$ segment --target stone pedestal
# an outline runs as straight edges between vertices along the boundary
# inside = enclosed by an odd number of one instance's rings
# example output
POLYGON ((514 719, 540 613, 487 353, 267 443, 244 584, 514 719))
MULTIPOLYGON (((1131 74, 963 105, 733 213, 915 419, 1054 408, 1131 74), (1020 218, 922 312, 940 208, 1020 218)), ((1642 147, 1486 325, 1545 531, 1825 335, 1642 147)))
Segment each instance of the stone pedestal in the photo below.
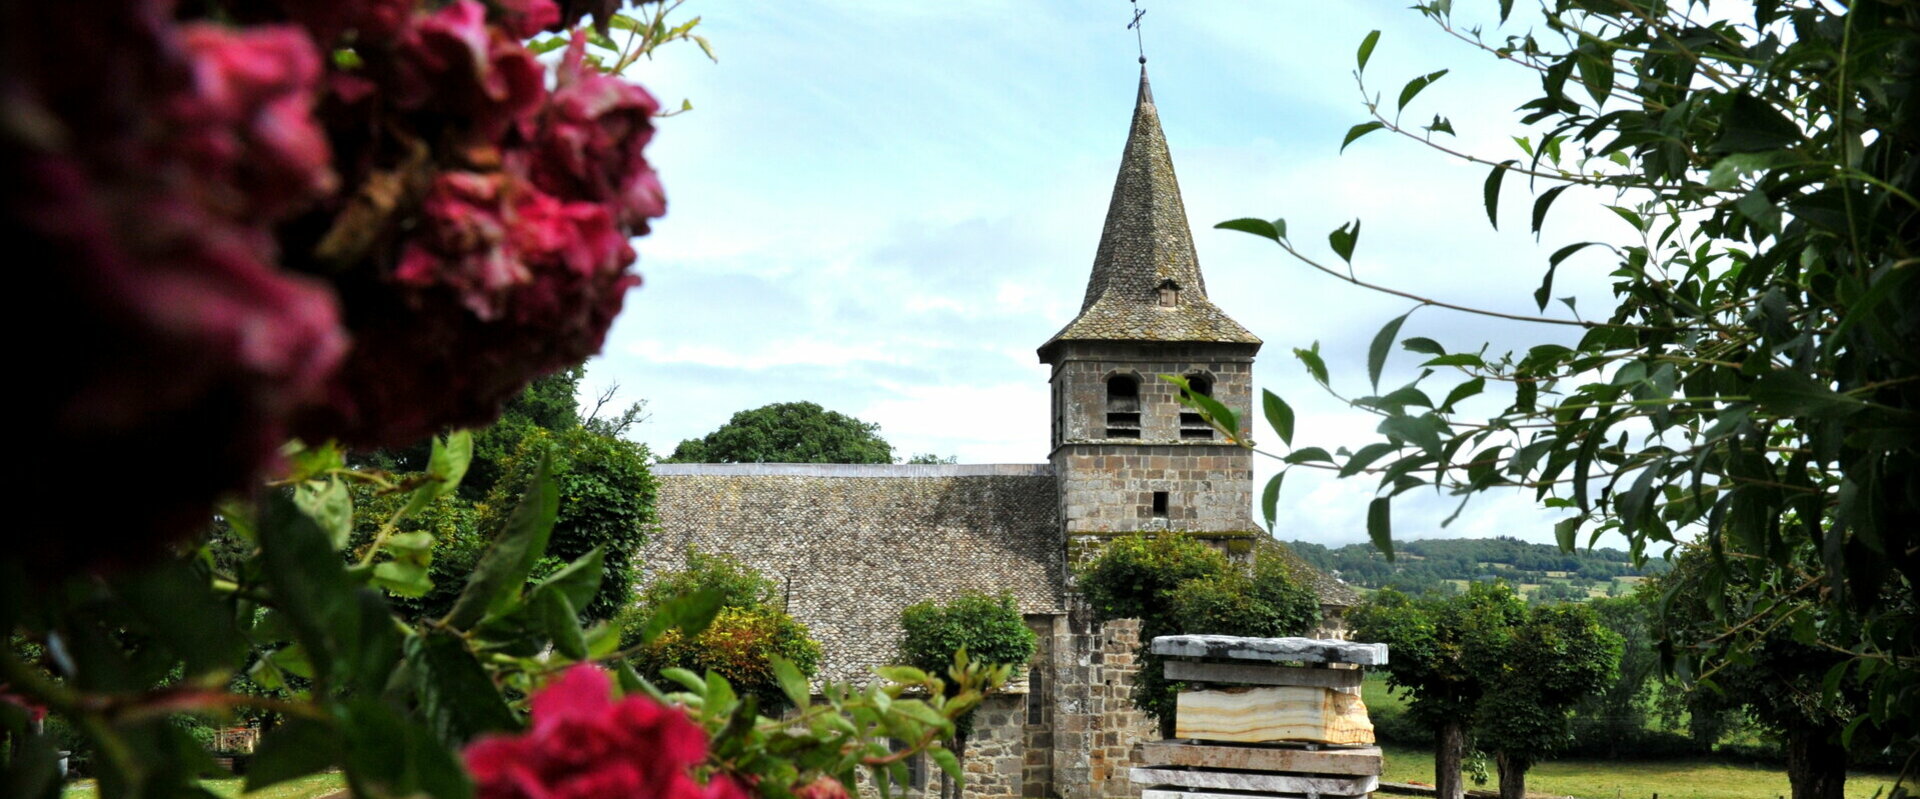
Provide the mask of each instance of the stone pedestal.
POLYGON ((1131 770, 1131 781, 1143 786, 1142 799, 1313 799, 1366 796, 1378 787, 1382 766, 1381 750, 1373 744, 1373 729, 1360 696, 1361 667, 1387 663, 1385 645, 1296 638, 1260 639, 1219 636, 1166 636, 1153 640, 1150 650, 1167 658, 1165 677, 1189 684, 1176 698, 1176 740, 1145 743, 1140 751, 1144 765, 1131 770))

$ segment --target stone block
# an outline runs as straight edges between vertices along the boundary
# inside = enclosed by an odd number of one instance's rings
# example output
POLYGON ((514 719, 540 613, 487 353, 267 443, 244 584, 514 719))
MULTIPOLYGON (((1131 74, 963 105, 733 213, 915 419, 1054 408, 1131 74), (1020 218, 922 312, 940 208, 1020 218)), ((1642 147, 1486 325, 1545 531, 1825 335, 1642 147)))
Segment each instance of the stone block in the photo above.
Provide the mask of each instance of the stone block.
POLYGON ((1373 744, 1374 731, 1361 698, 1332 688, 1294 686, 1181 691, 1176 698, 1176 737, 1202 740, 1253 743, 1300 741, 1334 744, 1373 744))
POLYGON ((1368 666, 1385 665, 1388 661, 1387 645, 1380 643, 1359 643, 1327 639, 1291 638, 1254 638, 1218 635, 1177 635, 1156 637, 1151 644, 1151 653, 1172 657, 1203 658, 1276 662, 1285 661, 1332 663, 1347 663, 1368 666))
POLYGON ((1171 741, 1152 741, 1142 744, 1140 760, 1148 766, 1184 766, 1249 771, 1284 772, 1365 776, 1376 776, 1382 773, 1383 761, 1381 748, 1371 746, 1310 750, 1302 748, 1265 746, 1239 746, 1171 741))
POLYGON ((1213 793, 1202 791, 1166 791, 1167 787, 1299 795, 1316 795, 1324 797, 1362 797, 1378 788, 1379 777, 1336 777, 1177 770, 1172 769, 1132 768, 1130 774, 1131 782, 1152 787, 1143 793, 1143 799, 1150 795, 1167 799, 1249 799, 1243 795, 1213 793))
POLYGON ((1359 669, 1308 668, 1237 663, 1220 663, 1180 660, 1164 661, 1164 675, 1169 680, 1246 685, 1284 685, 1350 688, 1361 685, 1365 674, 1359 669))

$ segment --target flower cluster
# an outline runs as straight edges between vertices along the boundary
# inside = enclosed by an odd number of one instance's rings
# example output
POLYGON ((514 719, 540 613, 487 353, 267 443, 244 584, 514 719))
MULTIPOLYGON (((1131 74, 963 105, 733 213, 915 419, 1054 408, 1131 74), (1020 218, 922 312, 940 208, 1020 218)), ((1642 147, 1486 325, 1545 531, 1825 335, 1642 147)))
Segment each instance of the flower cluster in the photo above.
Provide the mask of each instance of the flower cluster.
POLYGON ((48 381, 27 446, 44 456, 29 488, 48 515, 29 519, 27 556, 63 571, 113 555, 138 556, 171 536, 204 525, 215 497, 257 482, 289 434, 362 446, 408 444, 447 426, 484 424, 528 381, 597 352, 627 290, 637 284, 629 241, 665 211, 658 178, 643 155, 658 104, 643 89, 586 68, 579 37, 552 80, 521 39, 577 22, 584 8, 548 0, 275 0, 214 12, 220 3, 178 7, 172 0, 77 0, 71 3, 10 3, 1 11, 0 166, 9 177, 0 221, 47 289, 34 295, 53 330, 26 365, 48 381), (107 525, 121 539, 76 546, 53 527, 97 482, 81 477, 121 462, 166 458, 166 473, 137 476, 107 525))
POLYGON ((476 799, 600 799, 608 796, 635 799, 747 799, 744 790, 728 776, 716 776, 702 786, 692 772, 707 757, 706 733, 680 710, 639 695, 615 701, 611 698, 612 686, 606 673, 588 663, 574 666, 533 696, 530 728, 524 735, 483 738, 466 748, 465 760, 477 786, 476 799))

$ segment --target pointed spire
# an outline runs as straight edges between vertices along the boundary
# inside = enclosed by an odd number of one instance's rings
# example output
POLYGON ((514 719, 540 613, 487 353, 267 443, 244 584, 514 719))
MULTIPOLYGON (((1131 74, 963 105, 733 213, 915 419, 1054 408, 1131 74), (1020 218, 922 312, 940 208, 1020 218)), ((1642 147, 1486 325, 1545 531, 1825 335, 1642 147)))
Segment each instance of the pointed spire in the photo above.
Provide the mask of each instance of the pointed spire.
POLYGON ((1143 63, 1132 124, 1121 162, 1080 315, 1040 348, 1043 353, 1061 340, 1158 341, 1260 343, 1257 338, 1214 306, 1207 295, 1171 160, 1143 63))

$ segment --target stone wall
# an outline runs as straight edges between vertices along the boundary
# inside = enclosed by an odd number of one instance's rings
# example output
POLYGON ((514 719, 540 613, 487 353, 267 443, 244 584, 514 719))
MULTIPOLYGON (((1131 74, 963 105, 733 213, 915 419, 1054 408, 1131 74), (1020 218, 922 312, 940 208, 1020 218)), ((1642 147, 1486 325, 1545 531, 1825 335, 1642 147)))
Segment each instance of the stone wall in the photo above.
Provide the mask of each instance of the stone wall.
POLYGON ((1178 442, 1158 444, 1131 444, 1067 445, 1054 453, 1066 534, 1109 533, 1159 529, 1244 532, 1257 529, 1251 513, 1253 472, 1250 452, 1227 444, 1178 442), (1167 493, 1164 509, 1156 509, 1155 491, 1167 493))
POLYGON ((1244 345, 1100 342, 1070 344, 1062 349, 1050 379, 1054 404, 1053 446, 1075 443, 1099 443, 1110 440, 1137 443, 1184 442, 1180 414, 1190 411, 1176 400, 1180 388, 1163 380, 1162 376, 1179 377, 1199 374, 1212 381, 1212 396, 1240 415, 1242 432, 1250 434, 1257 415, 1253 410, 1251 373, 1254 347, 1244 345), (1122 374, 1139 378, 1140 433, 1137 439, 1109 439, 1107 432, 1107 380, 1122 374))
POLYGON ((1129 695, 1135 671, 1134 649, 1138 641, 1138 621, 1124 620, 1100 625, 1093 622, 1089 608, 1075 597, 1070 603, 1070 612, 1055 627, 1052 754, 1055 795, 1067 799, 1098 799, 1139 796, 1138 789, 1126 779, 1136 743, 1156 737, 1154 727, 1131 704, 1129 695))

